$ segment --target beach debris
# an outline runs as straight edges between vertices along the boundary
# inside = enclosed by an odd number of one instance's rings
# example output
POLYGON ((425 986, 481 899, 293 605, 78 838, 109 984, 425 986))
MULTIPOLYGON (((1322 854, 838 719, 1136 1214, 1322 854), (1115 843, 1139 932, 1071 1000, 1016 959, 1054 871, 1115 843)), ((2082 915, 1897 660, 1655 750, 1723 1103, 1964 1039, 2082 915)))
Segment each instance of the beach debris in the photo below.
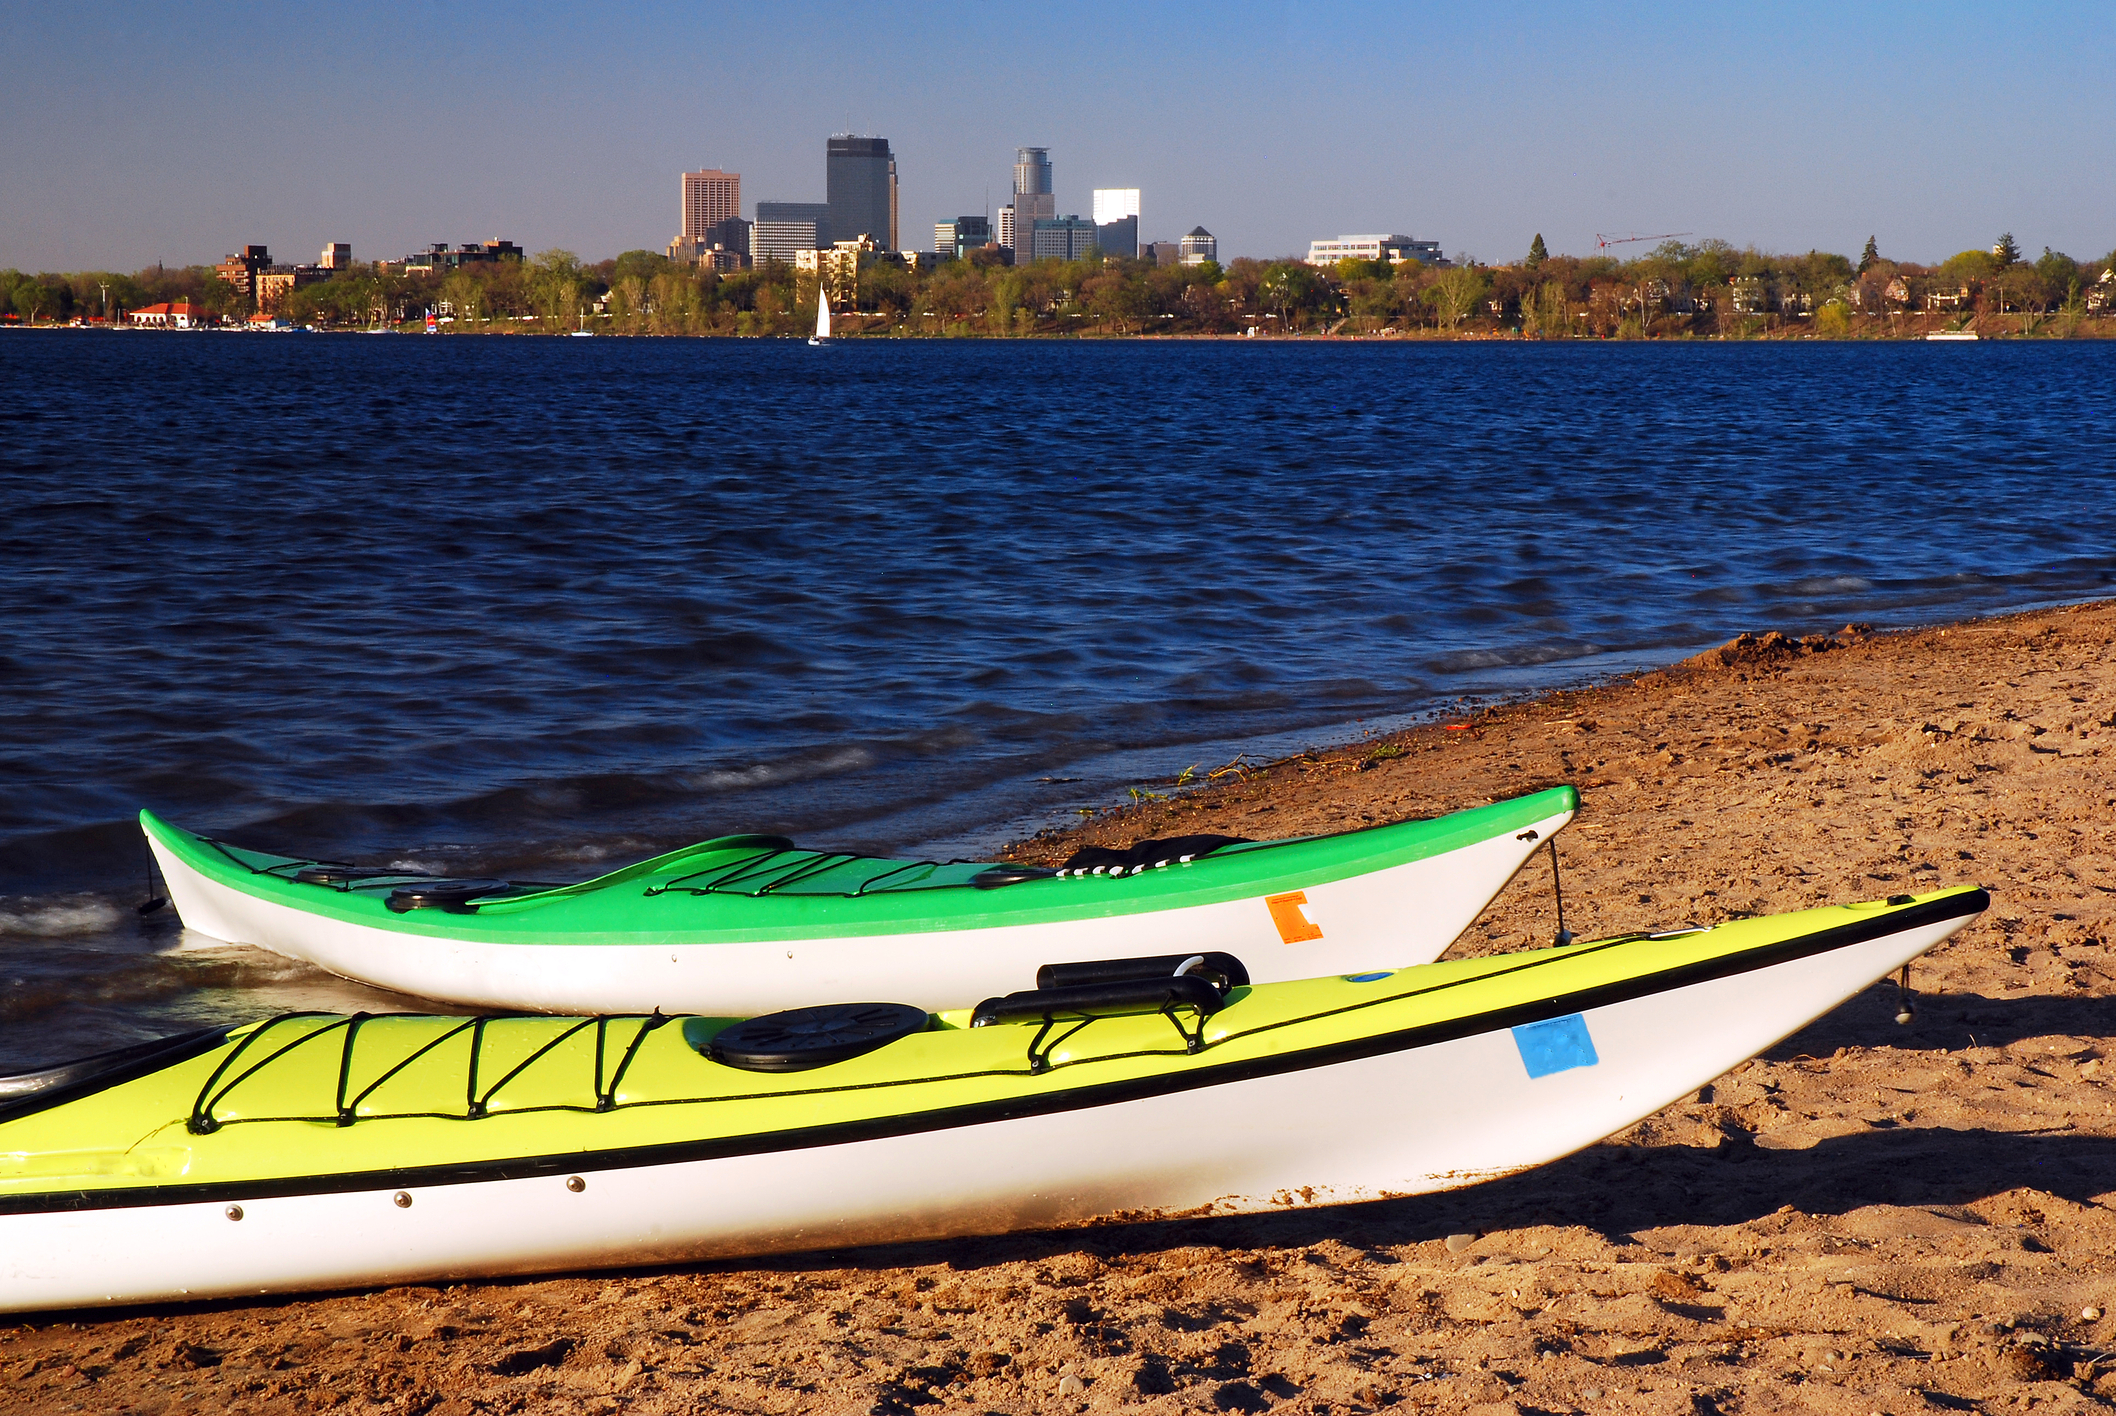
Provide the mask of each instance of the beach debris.
POLYGON ((2001 1374, 2022 1381, 2043 1381, 2058 1379, 2061 1356, 2050 1349, 2040 1334, 2022 1334, 2000 1350, 1995 1362, 2001 1374))
POLYGON ((564 1361, 575 1345, 571 1338, 559 1337, 542 1346, 522 1349, 506 1354, 493 1364, 493 1371, 505 1376, 521 1376, 540 1369, 558 1365, 564 1361))
POLYGON ((1444 1243, 1447 1250, 1451 1253, 1464 1253, 1476 1242, 1477 1236, 1472 1233, 1455 1233, 1446 1236, 1444 1243))
POLYGON ((1651 1284, 1654 1295, 1664 1301, 1680 1303, 1693 1303, 1707 1292, 1700 1280, 1693 1275, 1677 1271, 1664 1270, 1655 1274, 1651 1284))
POLYGON ((1796 638, 1774 630, 1761 635, 1744 632, 1725 644, 1682 661, 1679 668, 1710 669, 1750 665, 1821 653, 1843 647, 1840 641, 1827 635, 1810 635, 1796 638))

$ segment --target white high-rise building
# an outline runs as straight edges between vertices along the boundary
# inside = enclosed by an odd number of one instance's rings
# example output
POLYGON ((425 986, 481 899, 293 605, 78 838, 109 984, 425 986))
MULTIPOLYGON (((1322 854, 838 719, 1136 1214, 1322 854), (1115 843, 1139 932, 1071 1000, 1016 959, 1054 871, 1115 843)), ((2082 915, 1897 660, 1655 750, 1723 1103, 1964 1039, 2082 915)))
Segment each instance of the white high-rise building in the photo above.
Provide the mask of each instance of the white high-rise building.
POLYGON ((1135 218, 1140 216, 1140 189, 1094 189, 1093 194, 1093 220, 1097 226, 1108 225, 1128 217, 1135 218))
POLYGON ((1421 241, 1400 234, 1367 234, 1363 235, 1342 235, 1332 240, 1313 240, 1305 263, 1328 267, 1346 258, 1396 262, 1416 260, 1429 267, 1445 267, 1439 242, 1421 241))
POLYGON ((1093 194, 1093 220, 1097 230, 1097 245, 1104 255, 1136 259, 1139 249, 1138 235, 1140 208, 1140 189, 1094 189, 1093 194))

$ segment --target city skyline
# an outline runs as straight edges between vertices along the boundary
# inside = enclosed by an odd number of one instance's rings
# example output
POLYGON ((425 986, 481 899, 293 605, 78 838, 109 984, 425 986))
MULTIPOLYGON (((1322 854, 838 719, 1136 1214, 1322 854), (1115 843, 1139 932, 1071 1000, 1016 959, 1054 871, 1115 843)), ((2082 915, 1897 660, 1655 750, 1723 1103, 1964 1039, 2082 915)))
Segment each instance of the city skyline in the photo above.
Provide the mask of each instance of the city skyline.
POLYGON ((1856 249, 1873 233, 1886 254, 1930 263, 2011 230, 2024 247, 2097 257, 2116 240, 2116 95, 2095 58, 2116 43, 2116 12, 2097 6, 1787 8, 1761 37, 1740 18, 1642 2, 1610 16, 1533 3, 1473 14, 1291 3, 1169 8, 1143 23, 1136 10, 1091 3, 1062 45, 1036 40, 1018 16, 905 20, 832 4, 770 18, 654 7, 591 16, 532 0, 507 8, 465 0, 466 23, 404 45, 398 10, 353 2, 333 12, 334 46, 319 57, 306 18, 269 9, 247 18, 240 62, 183 11, 93 1, 65 11, 19 8, 10 31, 14 67, 0 105, 12 141, 0 153, 0 264, 42 269, 212 263, 242 240, 300 251, 339 238, 368 253, 412 250, 459 233, 511 232, 531 248, 565 247, 592 258, 668 244, 670 173, 721 167, 767 198, 822 198, 814 151, 831 133, 886 134, 902 167, 897 244, 917 247, 936 222, 1005 205, 1014 147, 1044 145, 1056 163, 1055 213, 1087 215, 1092 188, 1117 183, 1147 192, 1141 239, 1173 239, 1195 224, 1216 232, 1227 255, 1296 256, 1319 236, 1405 231, 1490 262, 1518 259, 1538 231, 1555 251, 1588 254, 1598 233, 1687 231, 1777 250, 1856 249), (1071 99, 1005 131, 967 74, 986 71, 1030 46, 1042 80, 1071 99), (815 52, 861 56, 814 75, 815 52))

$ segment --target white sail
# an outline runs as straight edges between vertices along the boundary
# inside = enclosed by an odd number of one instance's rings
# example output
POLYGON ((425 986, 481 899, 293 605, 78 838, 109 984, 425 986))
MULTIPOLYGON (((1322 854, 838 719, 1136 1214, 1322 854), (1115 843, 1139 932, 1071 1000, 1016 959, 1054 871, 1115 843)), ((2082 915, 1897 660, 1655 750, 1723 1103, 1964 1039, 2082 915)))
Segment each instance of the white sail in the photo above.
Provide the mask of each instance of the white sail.
POLYGON ((817 321, 815 335, 818 340, 827 340, 831 338, 831 313, 826 290, 819 286, 817 321))

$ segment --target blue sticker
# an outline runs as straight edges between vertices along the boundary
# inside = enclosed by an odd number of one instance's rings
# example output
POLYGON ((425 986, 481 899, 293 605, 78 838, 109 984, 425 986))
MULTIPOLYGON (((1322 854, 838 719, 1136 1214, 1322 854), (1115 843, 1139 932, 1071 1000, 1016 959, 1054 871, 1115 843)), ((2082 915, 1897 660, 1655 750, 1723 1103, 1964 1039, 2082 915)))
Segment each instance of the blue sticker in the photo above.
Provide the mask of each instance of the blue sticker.
POLYGON ((1575 1014, 1512 1028, 1512 1032, 1529 1077, 1534 1079, 1570 1069, 1597 1065, 1599 1059, 1582 1014, 1575 1014))
POLYGON ((1374 972, 1347 976, 1347 981, 1363 983, 1383 980, 1393 976, 1393 971, 1388 972, 1374 972))

